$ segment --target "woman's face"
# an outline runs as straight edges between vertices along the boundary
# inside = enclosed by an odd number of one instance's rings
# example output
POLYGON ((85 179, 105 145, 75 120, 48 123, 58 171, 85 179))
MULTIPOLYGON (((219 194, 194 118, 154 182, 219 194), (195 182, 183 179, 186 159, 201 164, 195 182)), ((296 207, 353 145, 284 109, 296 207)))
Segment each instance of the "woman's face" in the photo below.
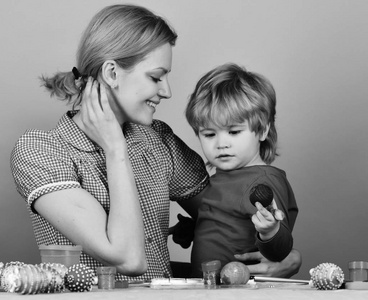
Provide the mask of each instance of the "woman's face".
POLYGON ((172 60, 172 46, 168 43, 157 48, 151 52, 139 63, 131 70, 127 71, 119 67, 117 70, 117 86, 114 90, 114 100, 110 104, 120 124, 127 122, 132 122, 144 125, 151 125, 156 108, 162 99, 167 99, 171 97, 171 91, 168 79, 168 74, 171 70, 172 60))

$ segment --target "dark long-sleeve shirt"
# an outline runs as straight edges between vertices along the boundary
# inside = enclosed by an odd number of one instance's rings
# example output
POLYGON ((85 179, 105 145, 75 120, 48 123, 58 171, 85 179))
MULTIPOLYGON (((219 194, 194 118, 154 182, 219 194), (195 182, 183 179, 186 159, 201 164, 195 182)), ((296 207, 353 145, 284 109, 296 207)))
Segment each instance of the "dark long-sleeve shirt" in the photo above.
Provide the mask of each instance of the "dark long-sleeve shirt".
POLYGON ((253 166, 231 171, 225 171, 217 170, 216 174, 211 177, 209 184, 203 192, 202 202, 197 220, 191 258, 193 277, 202 277, 201 262, 213 260, 220 260, 223 266, 227 263, 235 260, 234 254, 259 251, 268 259, 274 261, 280 261, 286 257, 292 249, 293 243, 291 232, 294 226, 298 211, 293 191, 286 177, 286 173, 282 170, 268 165, 253 166), (278 232, 272 239, 265 241, 259 239, 251 218, 257 210, 249 200, 250 188, 261 183, 266 184, 272 188, 277 207, 286 214, 278 232))

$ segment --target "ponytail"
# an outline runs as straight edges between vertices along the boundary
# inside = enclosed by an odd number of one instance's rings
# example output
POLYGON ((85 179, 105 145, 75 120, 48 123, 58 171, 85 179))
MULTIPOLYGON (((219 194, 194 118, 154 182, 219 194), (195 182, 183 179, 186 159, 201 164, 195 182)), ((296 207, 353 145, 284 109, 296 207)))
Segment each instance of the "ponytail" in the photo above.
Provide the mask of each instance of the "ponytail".
POLYGON ((66 100, 69 104, 75 100, 74 105, 78 105, 80 103, 80 99, 81 90, 78 84, 72 71, 68 72, 60 72, 56 73, 51 77, 46 77, 42 75, 40 78, 41 82, 41 86, 45 87, 47 91, 49 91, 51 96, 54 96, 61 100, 66 100))

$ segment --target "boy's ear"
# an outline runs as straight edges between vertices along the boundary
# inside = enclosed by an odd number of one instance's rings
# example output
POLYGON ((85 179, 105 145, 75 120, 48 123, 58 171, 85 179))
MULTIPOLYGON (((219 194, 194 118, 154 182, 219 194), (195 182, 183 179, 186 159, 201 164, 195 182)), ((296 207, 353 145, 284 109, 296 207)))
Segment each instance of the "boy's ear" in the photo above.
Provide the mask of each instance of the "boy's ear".
POLYGON ((103 82, 105 82, 111 88, 116 88, 118 84, 117 79, 117 65, 115 61, 113 60, 108 60, 104 62, 101 68, 101 75, 103 82))
POLYGON ((265 131, 260 135, 260 141, 264 141, 267 137, 270 127, 270 125, 269 123, 266 127, 265 131))

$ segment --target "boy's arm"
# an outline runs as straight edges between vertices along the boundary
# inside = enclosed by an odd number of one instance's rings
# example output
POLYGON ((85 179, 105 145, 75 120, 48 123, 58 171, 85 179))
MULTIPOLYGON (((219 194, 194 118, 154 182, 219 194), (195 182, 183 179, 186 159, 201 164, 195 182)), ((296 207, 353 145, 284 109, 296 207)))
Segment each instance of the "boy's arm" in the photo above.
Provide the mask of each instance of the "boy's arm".
POLYGON ((281 216, 281 219, 278 218, 278 214, 275 212, 279 211, 274 199, 268 209, 262 206, 259 202, 255 203, 258 211, 252 217, 252 221, 254 224, 257 231, 256 245, 263 256, 272 261, 282 261, 291 252, 293 245, 293 239, 290 231, 287 225, 283 222, 284 216, 281 216), (269 208, 273 212, 269 212, 269 208))

